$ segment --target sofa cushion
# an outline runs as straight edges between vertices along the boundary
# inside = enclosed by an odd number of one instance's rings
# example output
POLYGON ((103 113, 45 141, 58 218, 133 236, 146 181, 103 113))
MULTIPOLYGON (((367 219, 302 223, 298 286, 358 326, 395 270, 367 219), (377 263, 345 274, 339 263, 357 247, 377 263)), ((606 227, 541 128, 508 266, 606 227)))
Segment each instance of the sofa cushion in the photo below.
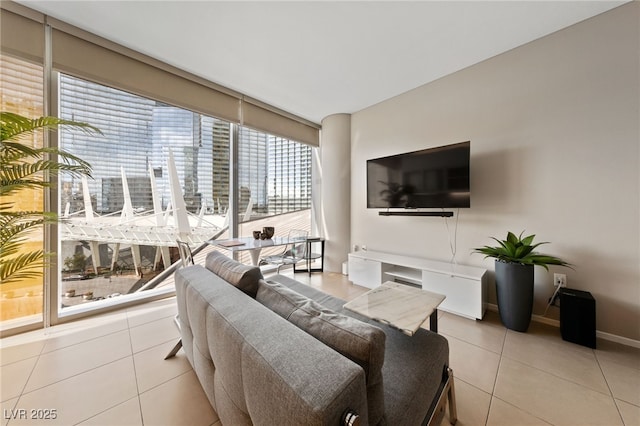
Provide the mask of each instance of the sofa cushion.
POLYGON ((384 414, 384 393, 382 375, 382 367, 384 362, 385 344, 385 334, 380 328, 330 310, 308 298, 278 283, 260 280, 256 300, 341 354, 361 366, 365 372, 367 391, 368 412, 370 424, 377 424, 384 414))
POLYGON ((258 288, 258 281, 263 278, 261 272, 258 267, 243 264, 232 259, 217 251, 213 251, 206 256, 205 267, 226 281, 238 288, 251 297, 255 299, 258 288))
POLYGON ((282 317, 288 320, 291 314, 310 299, 288 288, 277 282, 260 280, 256 297, 258 301, 282 317))

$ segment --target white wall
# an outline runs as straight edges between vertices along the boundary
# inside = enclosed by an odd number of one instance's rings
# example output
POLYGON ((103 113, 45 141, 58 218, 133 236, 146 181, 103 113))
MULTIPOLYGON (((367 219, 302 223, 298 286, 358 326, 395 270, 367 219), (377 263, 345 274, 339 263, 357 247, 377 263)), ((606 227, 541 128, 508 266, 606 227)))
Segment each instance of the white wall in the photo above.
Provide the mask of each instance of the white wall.
MULTIPOLYGON (((456 217, 448 220, 449 232, 443 218, 417 217, 381 217, 376 210, 366 208, 366 159, 464 141, 471 140, 471 209, 460 209, 457 236, 457 263, 484 266, 493 272, 493 261, 471 253, 472 248, 491 243, 489 236, 504 237, 508 231, 535 233, 540 241, 551 241, 539 249, 573 263, 576 269, 552 268, 568 274, 568 286, 592 292, 597 302, 597 330, 640 340, 640 270, 639 29, 640 4, 633 2, 354 114, 351 126, 351 244, 366 245, 368 249, 446 260, 452 258, 449 237, 453 238, 456 217)), ((536 299, 533 313, 542 314, 552 290, 552 274, 536 267, 536 299)), ((553 308, 546 316, 557 318, 558 312, 553 308)), ((495 291, 492 287, 490 301, 495 304, 495 291)))

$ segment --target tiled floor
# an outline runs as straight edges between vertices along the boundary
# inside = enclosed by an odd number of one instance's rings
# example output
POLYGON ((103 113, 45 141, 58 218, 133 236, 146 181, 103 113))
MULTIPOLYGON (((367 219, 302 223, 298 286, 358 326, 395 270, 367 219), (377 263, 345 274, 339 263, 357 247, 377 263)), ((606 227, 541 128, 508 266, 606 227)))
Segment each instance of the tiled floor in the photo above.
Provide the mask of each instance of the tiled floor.
MULTIPOLYGON (((2 425, 38 424, 55 425, 219 425, 218 417, 211 408, 183 352, 170 360, 162 360, 179 336, 172 319, 176 312, 175 299, 169 299, 49 329, 2 339, 0 355, 2 425), (53 414, 54 409, 56 419, 38 420, 33 417, 53 414)), ((451 365, 454 369, 459 425, 640 425, 640 350, 604 341, 598 341, 598 349, 594 350, 562 341, 556 328, 533 323, 527 334, 508 331, 500 324, 497 314, 488 311, 483 321, 473 321, 442 312, 439 321, 439 332, 449 340, 451 365)), ((367 290, 350 284, 341 274, 296 274, 295 278, 345 299, 351 299, 367 290)), ((441 424, 448 424, 446 416, 441 424)))

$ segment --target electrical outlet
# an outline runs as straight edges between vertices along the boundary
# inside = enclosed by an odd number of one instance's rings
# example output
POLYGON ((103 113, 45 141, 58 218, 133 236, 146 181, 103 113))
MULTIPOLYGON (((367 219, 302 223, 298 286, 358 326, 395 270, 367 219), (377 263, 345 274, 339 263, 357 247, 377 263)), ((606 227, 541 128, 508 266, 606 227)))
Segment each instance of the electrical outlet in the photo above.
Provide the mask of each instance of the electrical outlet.
POLYGON ((567 283, 566 274, 556 273, 554 273, 554 286, 557 287, 566 287, 567 283))

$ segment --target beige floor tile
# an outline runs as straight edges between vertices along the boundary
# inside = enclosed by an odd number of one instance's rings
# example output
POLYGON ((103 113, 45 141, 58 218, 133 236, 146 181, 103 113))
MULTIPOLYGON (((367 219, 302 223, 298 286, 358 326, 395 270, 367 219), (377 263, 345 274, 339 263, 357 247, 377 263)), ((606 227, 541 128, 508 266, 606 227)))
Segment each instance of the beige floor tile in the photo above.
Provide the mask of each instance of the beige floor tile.
POLYGON ((449 313, 444 313, 439 319, 438 329, 440 333, 446 334, 496 353, 501 354, 506 334, 506 330, 500 323, 497 314, 488 311, 482 321, 473 320, 449 313))
POLYGON ((177 355, 165 361, 164 358, 174 346, 176 342, 171 341, 140 352, 134 355, 134 359, 136 370, 136 375, 139 392, 144 392, 167 381, 179 376, 187 372, 192 369, 190 364, 183 350, 180 350, 177 355))
POLYGON ((592 349, 566 342, 558 336, 547 334, 538 334, 539 327, 534 326, 532 331, 522 333, 511 331, 507 333, 503 352, 503 356, 526 364, 552 374, 585 386, 608 395, 609 389, 592 349))
MULTIPOLYGON (((484 425, 488 414, 491 396, 487 393, 461 380, 455 378, 455 370, 454 372, 455 392, 458 418, 456 426, 469 426, 484 425)), ((446 413, 439 423, 440 426, 445 426, 450 425, 449 411, 447 405, 446 413)))
POLYGON ((0 409, 3 414, 0 418, 0 425, 6 426, 11 418, 21 415, 16 411, 13 410, 19 398, 15 398, 4 401, 0 402, 0 409))
POLYGON ((38 359, 36 356, 25 360, 16 362, 6 365, 0 367, 0 400, 5 401, 19 396, 25 387, 29 378, 33 371, 38 359))
POLYGON ((85 421, 78 424, 78 426, 110 426, 114 425, 121 426, 143 426, 139 399, 137 396, 101 413, 85 421))
POLYGON ((187 426, 210 425, 219 418, 213 410, 194 372, 191 371, 139 395, 140 399, 144 424, 148 426, 153 425, 183 425, 187 426))
POLYGON ((500 364, 494 396, 529 413, 534 413, 542 419, 556 426, 593 425, 613 426, 622 424, 618 411, 611 397, 519 362, 504 357, 500 364))
POLYGON ((499 355, 486 349, 471 344, 445 334, 441 333, 449 341, 450 357, 450 365, 453 370, 456 377, 488 393, 492 393, 500 359, 499 355))
POLYGON ((0 348, 0 366, 38 356, 42 351, 42 350, 45 345, 45 341, 37 341, 33 342, 4 347, 0 348))
MULTIPOLYGON (((132 356, 122 359, 26 394, 22 395, 18 402, 17 407, 29 410, 35 408, 57 410, 57 419, 47 421, 46 425, 68 425, 75 424, 88 419, 136 396, 137 392, 132 356)), ((26 421, 10 422, 10 425, 33 424, 43 424, 43 422, 30 419, 26 421)))
POLYGON ((41 355, 24 391, 28 392, 40 388, 122 358, 131 355, 131 346, 128 330, 118 332, 100 337, 58 350, 41 355))
POLYGON ((126 330, 128 326, 125 313, 116 313, 89 319, 90 320, 76 322, 53 327, 49 331, 49 335, 43 353, 54 351, 94 339, 121 331, 126 330))
POLYGON ((623 401, 616 400, 616 404, 617 404, 625 425, 626 426, 635 426, 640 425, 640 407, 635 405, 630 404, 623 401))
POLYGON ((135 353, 145 350, 163 343, 179 339, 179 332, 173 321, 173 317, 171 316, 157 320, 135 327, 130 328, 131 341, 134 354, 135 353))
POLYGON ((607 361, 623 365, 631 368, 640 369, 640 348, 631 347, 614 342, 598 339, 597 342, 597 348, 595 352, 597 359, 603 361, 607 361))
POLYGON ((550 426, 550 424, 539 418, 497 398, 493 397, 492 400, 487 422, 487 426, 512 426, 516 425, 521 426, 550 426))
POLYGON ((550 325, 532 321, 527 331, 523 333, 511 330, 507 330, 507 340, 510 335, 518 336, 525 338, 542 346, 551 345, 570 350, 588 353, 593 353, 593 349, 567 341, 562 340, 559 328, 550 325))
POLYGON ((171 297, 171 298, 155 301, 148 304, 134 307, 127 310, 127 315, 129 327, 134 327, 157 320, 168 317, 174 317, 177 313, 177 303, 175 297, 171 297))
POLYGON ((600 365, 613 395, 617 399, 622 400, 640 407, 640 370, 639 370, 615 363, 606 361, 600 361, 600 365))
MULTIPOLYGON (((121 425, 178 424, 221 426, 182 350, 171 361, 162 359, 180 337, 172 318, 177 310, 174 297, 91 318, 5 338, 0 341, 1 413, 18 415, 20 409, 48 408, 57 410, 58 418, 45 424, 121 425), (42 386, 52 380, 56 382, 17 397, 26 386, 42 386)), ((583 425, 595 424, 640 426, 640 350, 599 339, 597 351, 562 341, 557 328, 533 323, 527 333, 508 332, 501 324, 497 313, 487 312, 483 321, 472 321, 440 311, 439 330, 449 341, 457 393, 459 425, 583 425), (598 378, 604 374, 608 386, 604 393, 593 390, 602 386, 598 378)), ((293 274, 289 269, 283 274, 345 300, 351 300, 369 289, 351 284, 346 276, 336 273, 293 274)), ((26 421, 3 419, 0 425, 30 423, 26 421)), ((441 425, 448 425, 448 415, 444 415, 441 425)))

